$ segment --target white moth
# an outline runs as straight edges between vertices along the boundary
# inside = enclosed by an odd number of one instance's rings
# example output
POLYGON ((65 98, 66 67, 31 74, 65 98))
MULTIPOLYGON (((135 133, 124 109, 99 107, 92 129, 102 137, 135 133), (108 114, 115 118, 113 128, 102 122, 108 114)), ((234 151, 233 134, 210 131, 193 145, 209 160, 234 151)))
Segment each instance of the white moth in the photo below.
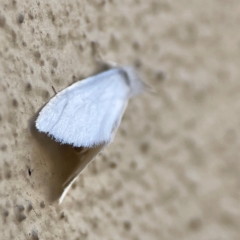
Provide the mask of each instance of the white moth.
POLYGON ((130 67, 116 67, 96 75, 89 77, 70 86, 60 92, 53 97, 40 112, 36 122, 36 127, 38 131, 46 133, 54 138, 59 142, 65 144, 69 144, 80 149, 79 155, 81 162, 76 170, 67 180, 64 185, 64 190, 59 200, 60 204, 68 190, 80 173, 103 148, 112 141, 119 125, 127 105, 130 98, 142 92, 147 86, 139 77, 134 69, 130 67))

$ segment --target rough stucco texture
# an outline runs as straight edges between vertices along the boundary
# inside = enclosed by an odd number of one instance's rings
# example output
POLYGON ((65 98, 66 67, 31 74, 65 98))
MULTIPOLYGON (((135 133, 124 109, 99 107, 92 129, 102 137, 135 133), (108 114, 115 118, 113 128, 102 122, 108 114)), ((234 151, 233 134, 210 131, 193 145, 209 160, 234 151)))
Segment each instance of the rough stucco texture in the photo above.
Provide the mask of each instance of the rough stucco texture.
POLYGON ((240 85, 239 24, 240 4, 238 0, 165 1, 157 0, 121 0, 18 1, 0 0, 0 189, 0 239, 115 239, 154 239, 219 240, 240 239, 240 185, 239 140, 240 85), (74 185, 61 205, 54 201, 59 193, 61 180, 74 168, 75 161, 73 149, 68 146, 62 146, 47 137, 36 132, 33 123, 39 110, 54 94, 52 86, 58 91, 96 72, 95 56, 100 54, 103 60, 124 64, 135 65, 145 81, 152 86, 156 94, 145 94, 131 101, 113 143, 89 165, 74 185))

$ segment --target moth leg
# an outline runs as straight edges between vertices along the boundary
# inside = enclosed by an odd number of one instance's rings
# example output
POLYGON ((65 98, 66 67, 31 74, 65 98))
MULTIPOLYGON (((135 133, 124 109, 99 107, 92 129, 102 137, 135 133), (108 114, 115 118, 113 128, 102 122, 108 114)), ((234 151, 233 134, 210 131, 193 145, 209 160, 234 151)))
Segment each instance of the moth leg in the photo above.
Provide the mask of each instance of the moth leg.
POLYGON ((110 69, 115 68, 119 66, 118 64, 112 61, 105 61, 102 59, 97 59, 95 60, 97 65, 99 65, 97 66, 103 70, 101 71, 105 71, 110 69))
POLYGON ((90 149, 86 147, 74 147, 74 149, 76 153, 76 154, 81 155, 85 153, 90 149))
POLYGON ((55 95, 57 95, 57 93, 54 87, 55 86, 52 86, 53 92, 54 90, 55 95))

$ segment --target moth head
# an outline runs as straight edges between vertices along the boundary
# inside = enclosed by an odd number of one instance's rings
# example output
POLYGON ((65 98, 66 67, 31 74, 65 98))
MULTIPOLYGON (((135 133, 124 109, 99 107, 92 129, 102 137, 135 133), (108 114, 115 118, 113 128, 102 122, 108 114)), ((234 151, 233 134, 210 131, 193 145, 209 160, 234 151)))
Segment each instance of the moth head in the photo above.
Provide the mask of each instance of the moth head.
POLYGON ((141 78, 133 67, 128 67, 128 66, 126 67, 122 67, 120 68, 121 72, 123 75, 127 85, 128 85, 130 90, 129 95, 129 97, 132 97, 136 95, 140 94, 145 91, 148 90, 150 90, 150 86, 145 83, 141 78))

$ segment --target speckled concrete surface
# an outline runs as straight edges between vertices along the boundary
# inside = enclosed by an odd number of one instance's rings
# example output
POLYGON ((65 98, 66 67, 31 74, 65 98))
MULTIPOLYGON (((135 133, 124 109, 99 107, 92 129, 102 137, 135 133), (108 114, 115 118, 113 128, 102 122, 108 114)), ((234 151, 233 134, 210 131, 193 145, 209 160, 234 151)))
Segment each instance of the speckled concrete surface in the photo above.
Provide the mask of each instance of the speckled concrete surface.
POLYGON ((133 0, 49 1, 14 1, 0 0, 0 7, 0 176, 0 238, 5 240, 12 239, 134 239, 154 239, 219 240, 240 239, 240 186, 239 141, 240 83, 239 25, 240 4, 238 0, 188 1, 133 0), (44 135, 37 133, 32 124, 38 111, 54 94, 52 86, 58 91, 76 81, 96 72, 95 56, 97 51, 103 59, 136 66, 143 77, 153 88, 156 94, 146 94, 131 101, 114 142, 85 170, 60 206, 54 200, 59 193, 60 182, 77 163, 72 147, 59 145, 44 135))

